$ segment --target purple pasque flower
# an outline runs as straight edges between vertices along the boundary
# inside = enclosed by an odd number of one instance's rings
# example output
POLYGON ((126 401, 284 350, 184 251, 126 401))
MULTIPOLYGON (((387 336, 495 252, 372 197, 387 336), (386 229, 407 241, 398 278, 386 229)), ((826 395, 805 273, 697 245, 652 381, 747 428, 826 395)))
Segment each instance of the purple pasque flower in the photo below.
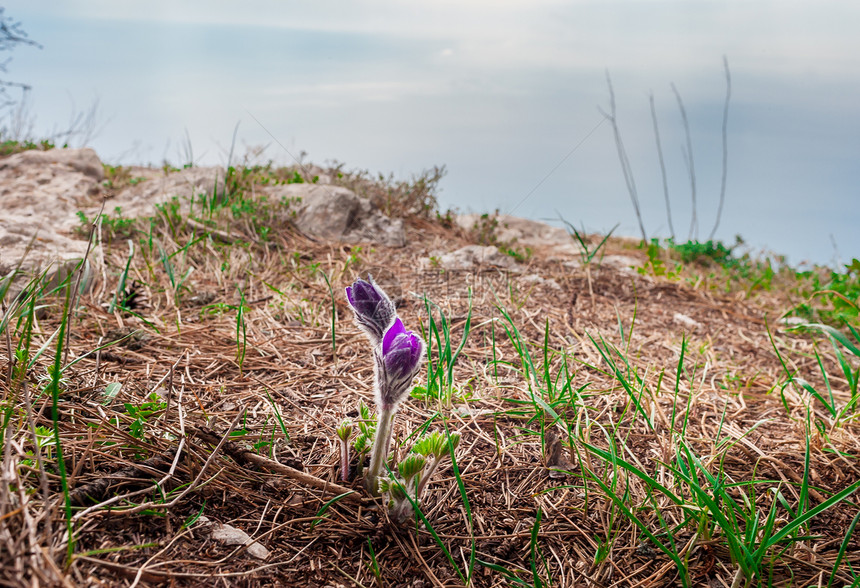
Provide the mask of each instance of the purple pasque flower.
POLYGON ((397 317, 392 325, 386 331, 381 343, 374 351, 374 356, 376 361, 377 401, 381 409, 389 410, 395 407, 407 394, 413 378, 417 372, 424 354, 424 343, 418 335, 411 331, 406 330, 401 320, 397 317))
POLYGON ((358 278, 352 285, 346 288, 347 299, 354 312, 354 316, 357 324, 367 335, 374 347, 380 343, 386 331, 392 324, 396 316, 396 311, 394 305, 383 290, 374 281, 368 273, 368 281, 358 278))

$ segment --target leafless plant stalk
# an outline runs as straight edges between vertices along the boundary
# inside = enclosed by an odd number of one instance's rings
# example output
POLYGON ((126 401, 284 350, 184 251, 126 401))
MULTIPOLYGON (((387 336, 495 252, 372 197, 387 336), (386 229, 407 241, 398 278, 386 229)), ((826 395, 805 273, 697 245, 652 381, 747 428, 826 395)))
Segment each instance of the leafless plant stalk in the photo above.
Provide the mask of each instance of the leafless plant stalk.
MULTIPOLYGON (((40 477, 40 481, 44 504, 47 506, 50 500, 50 493, 49 486, 42 454, 41 446, 37 434, 35 420, 27 378, 22 378, 21 383, 21 389, 25 404, 27 423, 33 445, 33 449, 38 467, 40 477)), ((48 536, 52 536, 51 526, 51 520, 48 516, 45 521, 46 530, 48 536)))
MULTIPOLYGON (((15 103, 10 101, 7 105, 12 106, 5 117, 3 125, 0 128, 0 134, 7 140, 24 141, 29 140, 33 137, 34 131, 35 119, 31 113, 30 88, 26 86, 22 86, 21 98, 15 103)), ((0 82, 4 85, 9 85, 4 82, 0 82)))
MULTIPOLYGON (((85 274, 87 274, 87 281, 92 279, 89 275, 90 269, 88 259, 92 246, 96 226, 100 223, 105 204, 105 200, 103 199, 99 212, 95 217, 91 225, 88 237, 88 244, 83 258, 76 267, 74 271, 76 274, 73 289, 71 293, 70 318, 66 336, 63 359, 64 364, 67 362, 70 343, 71 328, 76 312, 77 301, 82 289, 81 282, 85 274)), ((89 285, 86 282, 83 289, 89 285)))
POLYGON ((667 176, 661 144, 657 117, 653 92, 649 96, 650 107, 655 137, 657 151, 662 177, 668 224, 670 229, 670 233, 673 240, 675 239, 675 233, 672 220, 671 208, 668 189, 667 176))
POLYGON ((685 160, 687 164, 691 187, 691 197, 692 205, 691 222, 688 237, 688 241, 698 234, 697 206, 696 185, 696 179, 693 154, 691 136, 688 120, 682 98, 673 82, 671 85, 672 90, 676 97, 684 128, 686 141, 686 150, 684 153, 685 160))
POLYGON ((181 146, 180 158, 185 161, 184 165, 188 167, 193 167, 194 165, 193 146, 189 131, 185 127, 185 136, 181 146))
POLYGON ((726 97, 724 105, 722 128, 722 145, 723 149, 722 166, 722 173, 720 197, 715 223, 713 228, 709 236, 709 241, 713 239, 720 223, 725 197, 727 173, 727 124, 730 98, 731 96, 731 76, 727 57, 723 55, 723 60, 726 79, 726 97))
POLYGON ((622 170, 627 188, 630 195, 641 233, 643 242, 647 242, 647 237, 642 218, 636 186, 629 160, 626 153, 617 123, 616 116, 616 110, 614 92, 609 73, 607 70, 606 76, 610 99, 610 112, 607 113, 601 109, 599 109, 605 118, 609 120, 611 124, 622 170))
POLYGON ((61 130, 56 129, 49 133, 49 137, 55 144, 82 147, 86 146, 101 132, 99 109, 99 101, 97 97, 85 110, 78 110, 73 99, 71 99, 71 108, 68 122, 65 129, 61 130))

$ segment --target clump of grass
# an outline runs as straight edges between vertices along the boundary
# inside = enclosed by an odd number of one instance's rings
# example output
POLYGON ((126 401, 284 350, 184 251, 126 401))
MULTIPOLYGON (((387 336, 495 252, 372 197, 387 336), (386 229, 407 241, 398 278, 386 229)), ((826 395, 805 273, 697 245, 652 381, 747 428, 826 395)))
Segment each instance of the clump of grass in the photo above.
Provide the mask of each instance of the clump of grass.
POLYGON ((32 150, 38 150, 45 151, 56 148, 54 142, 48 139, 44 139, 39 141, 25 140, 4 140, 0 141, 0 157, 4 157, 25 151, 32 150))
POLYGON ((701 268, 719 267, 734 273, 737 277, 749 279, 756 272, 761 270, 749 253, 737 254, 738 249, 744 245, 743 239, 737 235, 736 241, 732 246, 728 246, 721 241, 704 241, 690 240, 683 243, 676 243, 672 238, 661 241, 657 239, 651 239, 648 248, 649 257, 653 257, 659 254, 671 261, 683 264, 694 264, 701 268))
POLYGON ((515 238, 506 240, 500 238, 498 231, 500 227, 499 212, 497 208, 494 213, 485 213, 479 216, 474 222, 470 230, 471 236, 478 244, 486 246, 494 246, 507 255, 522 263, 527 262, 533 257, 533 250, 529 247, 520 245, 515 238))
MULTIPOLYGON (((0 335, 5 336, 9 368, 6 392, 0 405, 0 439, 3 449, 2 464, 4 479, 0 493, 0 515, 6 533, 15 528, 19 534, 30 538, 19 548, 33 550, 32 560, 48 567, 44 558, 56 558, 59 544, 66 554, 60 558, 69 562, 76 548, 69 491, 69 474, 64 457, 64 445, 61 437, 59 403, 67 384, 64 362, 66 335, 71 323, 70 311, 74 272, 69 272, 60 284, 47 293, 43 273, 29 281, 20 295, 4 313, 0 326, 0 335), (36 313, 46 295, 60 294, 61 310, 59 325, 34 353, 33 346, 40 335, 36 313), (39 533, 34 521, 44 518, 50 520, 54 515, 54 509, 61 509, 65 537, 55 536, 52 524, 39 533), (41 504, 34 501, 36 490, 30 486, 29 476, 18 468, 35 465, 40 486, 41 504), (50 354, 52 345, 54 354, 44 365, 45 375, 35 378, 36 398, 31 395, 37 362, 44 352, 50 354), (49 424, 38 426, 34 403, 35 399, 48 408, 49 424), (57 479, 61 499, 52 501, 49 475, 57 479), (21 447, 30 441, 32 449, 28 452, 11 452, 12 447, 21 447), (19 341, 13 352, 13 338, 19 341), (20 459, 20 454, 34 457, 20 459), (16 509, 9 509, 16 504, 20 506, 16 509)), ((11 280, 0 283, 0 302, 5 299, 11 280)), ((55 574, 48 568, 47 576, 59 581, 55 574)))
POLYGON ((684 280, 695 288, 705 284, 728 292, 742 290, 749 294, 755 291, 772 291, 777 285, 779 290, 790 293, 794 301, 785 315, 839 327, 846 324, 860 326, 860 259, 837 269, 817 266, 802 271, 787 265, 784 258, 756 257, 747 252, 738 253, 745 243, 739 235, 731 247, 719 241, 676 243, 671 239, 661 241, 654 239, 643 245, 649 260, 638 270, 640 274, 650 274, 673 280, 684 280))
POLYGON ((439 189, 439 184, 447 172, 444 166, 435 166, 420 173, 407 180, 397 180, 393 174, 385 175, 380 173, 375 176, 368 171, 345 171, 343 164, 335 163, 326 173, 330 174, 335 185, 343 186, 368 199, 388 216, 395 218, 421 217, 431 219, 438 217, 444 219, 445 215, 440 213, 438 206, 437 193, 439 189))
POLYGON ((796 271, 786 264, 784 257, 755 257, 748 252, 738 253, 745 243, 739 235, 731 247, 719 241, 709 241, 701 242, 693 240, 677 244, 671 239, 662 240, 652 239, 649 243, 640 245, 648 255, 648 261, 638 270, 640 274, 651 274, 673 280, 684 280, 691 286, 723 290, 727 292, 741 290, 748 295, 756 291, 771 291, 776 283, 783 287, 796 281, 796 271))
POLYGON ((147 180, 147 177, 138 176, 134 176, 130 167, 119 165, 115 166, 106 164, 103 164, 104 174, 104 179, 101 185, 111 193, 116 193, 127 187, 134 186, 147 180))
MULTIPOLYGON (((693 384, 696 370, 689 371, 686 339, 682 339, 669 418, 659 404, 663 379, 662 372, 653 386, 630 356, 629 344, 633 333, 621 331, 623 346, 614 346, 602 335, 588 337, 600 360, 597 364, 583 363, 585 370, 611 375, 627 399, 619 403, 608 423, 595 420, 590 415, 600 413, 593 396, 569 386, 576 374, 570 374, 564 354, 550 349, 548 326, 540 343, 531 341, 517 328, 511 315, 500 307, 509 341, 514 347, 530 400, 506 399, 518 407, 505 414, 527 419, 522 433, 539 437, 543 446, 545 432, 560 425, 567 434, 572 448, 584 453, 577 464, 586 495, 605 496, 610 504, 604 508, 588 502, 586 508, 600 508, 607 525, 595 551, 595 565, 603 565, 626 525, 632 525, 641 540, 649 542, 675 566, 681 586, 697 586, 692 570, 693 554, 705 545, 718 545, 726 549, 733 567, 733 587, 771 582, 778 567, 791 566, 785 557, 799 544, 810 539, 810 522, 829 509, 848 506, 851 495, 860 488, 860 479, 848 480, 828 497, 816 492, 812 476, 812 422, 808 417, 804 437, 803 467, 793 483, 760 477, 754 469, 750 477, 738 478, 726 468, 732 450, 764 422, 758 422, 739 437, 722 433, 726 417, 725 407, 719 420, 716 437, 703 444, 689 429, 695 403, 693 384), (648 438, 664 452, 656 459, 644 459, 637 446, 648 438), (576 411, 566 410, 565 396, 582 408, 576 411), (551 377, 553 363, 569 378, 551 377), (535 351, 544 357, 542 364, 535 360, 535 351), (810 502, 812 493, 818 502, 810 502)), ((843 359, 839 346, 860 357, 860 339, 853 329, 854 343, 834 328, 817 326, 832 338, 835 356, 849 385, 849 407, 857 403, 856 384, 860 370, 843 359)), ((490 566, 518 584, 522 581, 503 566, 490 566)), ((532 554, 532 583, 544 582, 537 572, 532 554)), ((826 404, 828 398, 816 393, 815 398, 826 404)), ((837 577, 838 560, 830 577, 837 577)))
POLYGON ((565 225, 569 233, 580 247, 580 261, 585 270, 586 274, 589 292, 593 303, 594 295, 592 279, 592 264, 596 256, 600 253, 600 258, 598 258, 598 268, 603 254, 601 252, 614 231, 619 225, 617 224, 608 232, 596 246, 592 247, 584 228, 578 231, 575 226, 560 217, 562 221, 565 225))
POLYGON ((75 229, 76 233, 80 236, 85 237, 89 234, 90 228, 94 223, 101 223, 102 237, 105 241, 110 242, 116 239, 127 239, 135 236, 139 222, 135 219, 126 217, 123 215, 121 207, 115 207, 113 215, 103 213, 91 219, 82 211, 76 212, 80 223, 75 229))
POLYGON ((835 270, 827 268, 817 268, 798 273, 798 294, 806 300, 791 309, 790 314, 812 321, 838 326, 845 324, 860 326, 860 260, 854 258, 851 263, 844 266, 844 270, 835 270))
POLYGON ((426 386, 416 386, 411 393, 413 398, 429 401, 437 401, 439 408, 450 409, 455 399, 465 399, 469 396, 455 386, 453 371, 455 365, 467 342, 471 328, 472 314, 472 294, 470 289, 468 296, 468 310, 459 343, 453 341, 452 324, 440 307, 424 296, 424 304, 428 322, 425 329, 422 323, 422 335, 427 344, 428 378, 426 386))
POLYGON ((786 394, 787 387, 794 385, 799 393, 806 392, 826 410, 828 419, 816 418, 815 424, 823 438, 828 439, 828 435, 848 422, 855 420, 860 416, 860 333, 848 324, 848 334, 827 325, 821 324, 808 324, 798 326, 794 330, 801 330, 823 335, 831 345, 832 355, 841 371, 838 375, 829 374, 816 342, 813 351, 821 381, 824 385, 824 391, 814 385, 798 370, 790 368, 769 331, 770 342, 786 374, 786 380, 779 386, 783 405, 790 416, 791 410, 786 394), (834 390, 834 384, 840 380, 845 383, 845 390, 834 390))

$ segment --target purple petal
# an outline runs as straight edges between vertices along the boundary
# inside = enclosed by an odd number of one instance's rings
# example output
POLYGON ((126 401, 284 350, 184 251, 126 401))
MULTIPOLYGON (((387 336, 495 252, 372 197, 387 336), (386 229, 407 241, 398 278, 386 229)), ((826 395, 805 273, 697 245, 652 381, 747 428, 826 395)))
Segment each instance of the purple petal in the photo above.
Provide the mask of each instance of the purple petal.
POLYGON ((398 335, 405 335, 407 332, 400 318, 396 318, 396 319, 386 332, 383 338, 382 345, 382 349, 383 355, 387 355, 391 349, 398 335))
POLYGON ((389 342, 386 349, 385 340, 383 343, 382 354, 388 375, 397 380, 404 379, 411 380, 421 360, 423 352, 423 342, 416 334, 410 331, 403 331, 395 334, 389 342))
POLYGON ((412 363, 414 364, 418 362, 422 354, 423 350, 423 342, 414 332, 410 332, 409 337, 409 342, 411 349, 411 355, 412 363))
POLYGON ((396 315, 396 310, 393 304, 382 289, 373 282, 372 277, 368 274, 368 280, 357 279, 351 286, 346 288, 347 299, 354 313, 355 320, 359 326, 367 335, 374 346, 379 343, 396 315))

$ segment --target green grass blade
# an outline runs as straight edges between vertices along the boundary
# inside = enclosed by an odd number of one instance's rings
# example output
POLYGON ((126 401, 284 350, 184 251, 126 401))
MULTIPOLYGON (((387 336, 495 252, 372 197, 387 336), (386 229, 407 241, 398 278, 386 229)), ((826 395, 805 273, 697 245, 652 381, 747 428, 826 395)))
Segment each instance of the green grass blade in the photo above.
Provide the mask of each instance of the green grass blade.
MULTIPOLYGON (((437 544, 456 573, 465 585, 467 582, 466 578, 453 558, 453 557, 437 533, 432 525, 418 505, 404 488, 401 487, 406 498, 410 503, 414 512, 420 519, 437 544)), ((400 484, 394 478, 390 469, 387 464, 384 464, 388 474, 394 484, 400 484)))
MULTIPOLYGON (((830 326, 818 323, 810 323, 795 327, 791 330, 798 329, 806 329, 817 330, 829 336, 838 342, 847 349, 854 355, 860 359, 860 349, 849 340, 843 332, 830 326)), ((856 335, 856 330, 851 332, 856 335)))
POLYGON ((247 329, 245 319, 246 305, 243 291, 239 288, 240 302, 237 309, 236 326, 236 341, 237 349, 236 360, 239 366, 240 374, 242 373, 243 366, 246 352, 247 340, 247 329))
POLYGON ((678 364, 676 370, 676 376, 674 390, 674 399, 672 408, 671 423, 670 427, 673 432, 675 431, 675 427, 677 410, 677 400, 679 392, 681 377, 683 372, 684 360, 687 346, 686 335, 685 333, 682 337, 681 347, 678 364))
POLYGON ((27 366, 28 372, 35 364, 35 363, 51 343, 58 334, 63 331, 62 327, 54 331, 54 332, 43 345, 39 348, 35 354, 29 362, 27 366))
POLYGON ((276 404, 268 390, 266 390, 266 394, 268 399, 271 404, 280 428, 282 433, 284 434, 285 438, 289 440, 289 435, 279 410, 276 404))
POLYGON ((533 579, 533 586, 536 588, 543 588, 543 583, 537 570, 537 560, 539 553, 538 538, 541 520, 542 520, 542 511, 539 507, 537 510, 535 522, 531 529, 529 550, 530 554, 530 563, 533 579))
POLYGON ((809 411, 807 409, 807 417, 805 421, 805 441, 804 468, 797 512, 797 516, 801 516, 808 506, 811 450, 810 439, 810 430, 811 428, 809 411))
MULTIPOLYGON (((650 430, 653 430, 653 425, 647 413, 640 402, 641 392, 637 395, 627 378, 618 367, 615 361, 611 356, 612 352, 608 343, 604 340, 602 336, 600 338, 603 347, 589 334, 587 335, 603 359, 612 370, 617 380, 625 390, 633 403, 636 409, 644 419, 650 430)), ((630 368, 629 364, 624 360, 629 372, 630 368)), ((619 355, 621 354, 616 350, 619 355)))
POLYGON ((367 542, 369 553, 371 560, 371 570, 378 582, 382 585, 381 572, 371 540, 368 536, 367 542))
POLYGON ((822 512, 839 503, 856 491, 860 486, 860 479, 822 503, 808 511, 788 524, 765 543, 760 549, 766 549, 778 543, 791 533, 796 529, 822 512))
POLYGON ((68 363, 62 368, 62 372, 64 372, 69 368, 86 358, 102 350, 118 344, 132 337, 140 332, 140 328, 127 334, 119 339, 102 344, 80 355, 68 363))
POLYGON ((206 505, 207 499, 204 499, 203 503, 200 508, 197 512, 189 516, 182 524, 181 528, 184 529, 191 527, 202 515, 204 511, 206 505))
POLYGON ((414 511, 422 521, 425 527, 431 535, 460 579, 466 584, 466 578, 453 558, 451 554, 429 521, 418 506, 407 493, 407 498, 412 505, 414 511))
POLYGON ((176 285, 173 267, 169 257, 163 248, 160 243, 156 243, 158 248, 161 262, 167 274, 172 287, 175 291, 176 285))
POLYGON ((477 563, 482 566, 500 573, 508 582, 523 586, 531 587, 532 585, 517 577, 505 567, 478 559, 477 558, 477 563))
POLYGON ((310 526, 310 530, 313 530, 318 523, 322 521, 326 512, 331 506, 347 496, 353 494, 355 491, 349 491, 341 494, 331 499, 324 503, 314 516, 315 517, 310 526))
POLYGON ((68 480, 59 429, 59 409, 60 381, 62 374, 62 362, 64 338, 65 331, 68 327, 69 316, 70 292, 70 285, 66 290, 63 316, 60 325, 55 356, 50 375, 51 379, 49 386, 49 391, 52 401, 51 417, 53 426, 54 439, 57 456, 57 462, 64 501, 64 510, 68 537, 67 542, 67 562, 70 562, 74 553, 75 543, 68 480))
POLYGON ((327 285, 329 292, 331 304, 331 336, 333 355, 334 360, 337 361, 336 329, 336 321, 337 317, 336 304, 334 293, 329 276, 322 271, 322 275, 327 285))
POLYGON ((119 303, 120 305, 120 298, 125 290, 125 286, 132 259, 134 254, 134 246, 133 241, 128 240, 129 249, 129 253, 126 264, 123 271, 120 276, 114 296, 109 306, 108 313, 112 314, 119 303))
MULTIPOLYGON (((473 305, 472 304, 472 292, 470 287, 468 290, 468 310, 462 338, 455 352, 451 357, 450 366, 452 367, 457 360, 466 344, 470 332, 471 326, 473 305)), ((449 380, 451 376, 449 372, 449 380)))
POLYGON ((669 489, 662 485, 655 479, 629 462, 595 446, 582 442, 582 445, 590 452, 600 457, 607 462, 621 467, 633 474, 647 484, 648 486, 664 495, 677 505, 683 505, 684 501, 669 489))
POLYGON ((624 515, 631 522, 644 534, 649 538, 653 544, 670 558, 675 564, 679 572, 683 586, 686 588, 689 586, 687 570, 686 566, 677 553, 672 550, 661 542, 648 528, 624 503, 611 489, 592 472, 586 468, 585 470, 593 481, 599 485, 601 489, 624 515))
POLYGON ((451 459, 453 473, 460 493, 466 515, 468 520, 470 540, 470 548, 469 565, 466 578, 467 584, 471 581, 476 560, 476 543, 474 531, 474 522, 469 499, 460 472, 447 424, 448 423, 444 423, 449 454, 451 459))
MULTIPOLYGON (((840 547, 838 554, 831 572, 830 578, 827 584, 827 588, 831 587, 835 578, 840 565, 845 555, 855 528, 860 520, 860 511, 855 516, 850 524, 840 547)), ((860 580, 858 577, 854 584, 857 584, 857 580, 860 580)))

